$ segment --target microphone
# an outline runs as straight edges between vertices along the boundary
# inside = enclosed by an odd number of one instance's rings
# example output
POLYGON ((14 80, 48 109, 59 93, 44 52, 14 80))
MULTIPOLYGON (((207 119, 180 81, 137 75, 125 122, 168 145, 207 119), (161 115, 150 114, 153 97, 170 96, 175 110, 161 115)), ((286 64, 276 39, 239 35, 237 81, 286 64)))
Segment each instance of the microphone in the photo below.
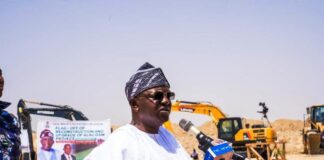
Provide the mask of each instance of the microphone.
POLYGON ((179 123, 180 127, 187 132, 189 132, 195 136, 199 143, 199 144, 198 148, 204 152, 205 156, 204 160, 214 160, 214 158, 218 157, 222 158, 227 157, 231 158, 231 156, 233 160, 242 160, 246 159, 242 156, 234 152, 232 147, 230 146, 228 142, 220 139, 218 139, 215 141, 210 137, 201 132, 199 129, 194 126, 192 122, 184 119, 181 119, 179 123))

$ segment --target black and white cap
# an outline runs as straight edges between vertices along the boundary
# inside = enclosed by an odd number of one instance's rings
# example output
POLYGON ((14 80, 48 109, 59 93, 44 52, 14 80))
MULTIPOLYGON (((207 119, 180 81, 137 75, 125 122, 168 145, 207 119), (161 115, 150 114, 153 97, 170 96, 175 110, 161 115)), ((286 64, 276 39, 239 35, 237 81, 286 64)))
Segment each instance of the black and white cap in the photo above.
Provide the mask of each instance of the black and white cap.
POLYGON ((160 68, 156 68, 152 65, 147 62, 141 66, 137 71, 129 80, 126 84, 125 91, 128 101, 130 101, 136 96, 140 93, 146 90, 151 88, 163 86, 170 87, 170 85, 163 73, 162 69, 160 68))

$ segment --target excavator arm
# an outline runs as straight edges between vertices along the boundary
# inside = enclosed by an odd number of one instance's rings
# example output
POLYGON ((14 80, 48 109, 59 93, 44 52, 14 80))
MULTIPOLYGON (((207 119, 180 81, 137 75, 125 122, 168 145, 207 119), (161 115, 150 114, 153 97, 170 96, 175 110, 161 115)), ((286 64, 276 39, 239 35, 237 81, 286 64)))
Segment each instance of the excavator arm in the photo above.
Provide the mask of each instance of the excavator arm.
POLYGON ((29 152, 31 152, 26 154, 28 155, 23 155, 23 159, 34 160, 36 159, 36 154, 34 149, 33 148, 34 144, 32 135, 31 116, 29 115, 37 115, 54 117, 58 117, 66 119, 73 121, 74 120, 87 120, 89 119, 85 116, 84 116, 82 112, 75 110, 74 109, 70 107, 65 105, 63 106, 44 103, 40 102, 36 102, 24 100, 21 99, 18 103, 17 108, 17 113, 18 117, 19 127, 27 130, 29 146, 29 152), (50 108, 27 108, 26 103, 34 104, 52 107, 50 108))
MULTIPOLYGON (((226 117, 225 113, 222 112, 220 108, 216 106, 209 102, 197 102, 181 101, 177 101, 171 105, 171 112, 186 112, 190 113, 206 115, 211 117, 212 121, 216 124, 217 124, 218 120, 222 118, 226 118, 226 117)), ((173 133, 174 133, 173 127, 172 126, 170 120, 164 123, 164 127, 173 133)))

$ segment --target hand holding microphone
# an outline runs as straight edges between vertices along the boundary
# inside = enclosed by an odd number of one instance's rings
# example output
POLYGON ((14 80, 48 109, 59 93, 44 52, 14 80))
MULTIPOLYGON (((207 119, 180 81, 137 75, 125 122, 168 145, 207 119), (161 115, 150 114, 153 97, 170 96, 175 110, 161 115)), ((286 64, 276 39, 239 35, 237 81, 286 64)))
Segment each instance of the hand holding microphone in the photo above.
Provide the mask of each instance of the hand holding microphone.
POLYGON ((233 149, 229 144, 227 141, 221 140, 219 139, 215 141, 210 137, 209 137, 203 133, 190 122, 192 121, 188 121, 184 119, 183 119, 179 122, 179 126, 187 132, 191 132, 194 136, 195 135, 199 143, 199 144, 198 148, 204 152, 205 156, 204 160, 232 160, 230 159, 239 160, 244 160, 245 158, 240 155, 236 153, 234 153, 233 149))

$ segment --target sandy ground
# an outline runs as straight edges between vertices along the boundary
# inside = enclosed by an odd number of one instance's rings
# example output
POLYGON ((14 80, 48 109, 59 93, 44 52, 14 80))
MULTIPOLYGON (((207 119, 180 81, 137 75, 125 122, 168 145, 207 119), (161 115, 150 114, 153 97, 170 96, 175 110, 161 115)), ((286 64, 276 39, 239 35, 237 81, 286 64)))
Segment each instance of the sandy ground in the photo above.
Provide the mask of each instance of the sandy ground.
POLYGON ((298 154, 289 154, 285 157, 289 160, 324 160, 324 155, 314 155, 298 154))

